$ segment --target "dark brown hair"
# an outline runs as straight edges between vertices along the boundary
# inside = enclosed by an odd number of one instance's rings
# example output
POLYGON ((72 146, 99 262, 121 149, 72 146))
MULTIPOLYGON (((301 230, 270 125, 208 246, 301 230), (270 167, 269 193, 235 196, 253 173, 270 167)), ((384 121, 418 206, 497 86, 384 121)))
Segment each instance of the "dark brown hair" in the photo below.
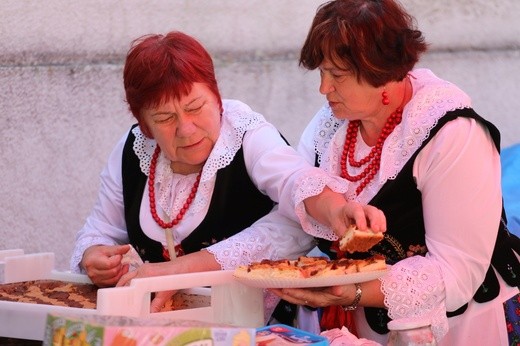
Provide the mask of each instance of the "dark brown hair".
POLYGON ((353 71, 359 79, 363 79, 376 88, 389 82, 402 80, 418 61, 420 54, 426 51, 427 45, 421 32, 414 28, 414 19, 404 9, 400 4, 393 0, 335 0, 323 4, 318 8, 307 37, 301 51, 299 65, 311 70, 318 68, 324 59, 328 59, 339 68, 353 71))
POLYGON ((149 131, 141 117, 141 110, 145 107, 153 107, 172 99, 177 99, 190 93, 193 83, 197 82, 206 84, 210 90, 216 97, 222 110, 222 103, 215 75, 213 62, 209 54, 203 46, 192 37, 183 33, 174 31, 164 35, 155 34, 143 36, 133 41, 125 62, 123 77, 127 103, 131 112, 137 120, 144 134, 150 137, 149 131))

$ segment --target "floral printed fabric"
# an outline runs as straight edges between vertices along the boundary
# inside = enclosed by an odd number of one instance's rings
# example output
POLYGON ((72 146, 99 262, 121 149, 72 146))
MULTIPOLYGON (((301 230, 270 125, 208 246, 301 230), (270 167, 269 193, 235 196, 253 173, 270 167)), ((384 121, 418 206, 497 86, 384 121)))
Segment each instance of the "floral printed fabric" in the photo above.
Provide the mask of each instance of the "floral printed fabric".
POLYGON ((505 314, 506 318, 506 322, 509 340, 509 344, 512 346, 516 346, 520 345, 520 294, 518 294, 513 297, 505 302, 504 305, 505 314))

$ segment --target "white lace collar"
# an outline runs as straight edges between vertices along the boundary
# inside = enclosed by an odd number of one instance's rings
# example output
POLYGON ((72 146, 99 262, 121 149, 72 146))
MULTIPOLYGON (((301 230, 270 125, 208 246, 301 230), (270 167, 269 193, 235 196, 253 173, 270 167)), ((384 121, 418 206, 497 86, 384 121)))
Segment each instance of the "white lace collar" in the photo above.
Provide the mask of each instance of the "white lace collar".
MULTIPOLYGON (((382 152, 381 165, 377 175, 356 198, 355 191, 357 184, 349 184, 348 197, 362 203, 368 203, 389 179, 394 179, 409 159, 429 136, 431 130, 442 116, 448 112, 457 109, 471 107, 471 101, 468 95, 452 84, 437 77, 428 69, 418 69, 410 72, 410 80, 412 84, 413 92, 412 98, 403 111, 403 120, 394 130, 385 142, 382 152)), ((343 148, 348 122, 334 117, 329 106, 325 105, 320 111, 320 121, 314 137, 314 142, 318 157, 318 161, 323 169, 336 175, 340 174, 341 169, 339 163, 343 148)), ((367 146, 358 132, 356 157, 365 157, 372 147, 367 146)), ((354 170, 350 172, 356 174, 362 169, 354 170)))
MULTIPOLYGON (((245 132, 255 128, 267 122, 261 114, 253 112, 250 107, 240 101, 232 100, 223 100, 223 110, 220 135, 209 157, 204 165, 200 183, 195 199, 189 209, 188 214, 197 213, 209 204, 215 181, 217 171, 229 165, 240 148, 245 132)), ((183 204, 196 178, 196 174, 184 175, 174 173, 170 168, 170 162, 161 151, 158 160, 156 170, 155 188, 159 205, 170 217, 174 216, 183 204)), ((139 159, 141 171, 148 177, 151 159, 156 146, 155 140, 145 137, 138 126, 131 131, 136 137, 132 148, 139 159)))

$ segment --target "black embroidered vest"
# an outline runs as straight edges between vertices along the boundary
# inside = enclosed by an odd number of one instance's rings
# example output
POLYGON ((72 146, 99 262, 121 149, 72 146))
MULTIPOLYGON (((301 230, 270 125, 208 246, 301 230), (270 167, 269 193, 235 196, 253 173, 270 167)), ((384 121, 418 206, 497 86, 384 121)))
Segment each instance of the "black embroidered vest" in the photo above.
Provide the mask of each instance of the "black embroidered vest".
MULTIPOLYGON (((431 131, 429 136, 404 166, 395 179, 387 181, 369 204, 375 206, 384 211, 387 221, 387 231, 383 240, 371 249, 369 253, 356 253, 353 257, 365 257, 380 253, 385 256, 387 263, 392 264, 407 257, 407 251, 411 251, 415 255, 424 255, 427 251, 425 241, 425 229, 422 210, 421 192, 417 189, 412 172, 414 162, 418 154, 434 136, 446 123, 459 117, 470 117, 484 124, 489 130, 496 147, 500 151, 500 134, 497 128, 489 122, 482 118, 470 108, 465 108, 446 113, 431 131)), ((510 286, 520 286, 520 265, 513 251, 520 253, 520 239, 514 235, 509 233, 506 226, 504 208, 502 208, 502 217, 492 258, 491 264, 510 286)), ((499 283, 491 265, 484 281, 474 296, 474 300, 480 303, 489 301, 497 297, 499 292, 499 283)), ((381 334, 388 333, 386 326, 389 320, 386 309, 366 307, 365 312, 367 321, 373 330, 381 334)), ((330 251, 331 242, 322 239, 318 239, 320 249, 333 257, 336 255, 330 251)), ((459 315, 466 310, 467 304, 457 310, 447 313, 448 317, 459 315)))
MULTIPOLYGON (((180 243, 185 253, 192 253, 229 237, 246 228, 263 216, 270 212, 274 205, 273 201, 267 196, 261 193, 252 182, 246 170, 242 147, 236 154, 231 164, 217 172, 216 182, 208 212, 199 226, 186 238, 180 243)), ((147 176, 141 172, 138 159, 133 150, 134 136, 131 131, 124 146, 122 163, 123 193, 125 212, 125 218, 130 241, 144 261, 155 262, 163 262, 161 243, 148 238, 141 229, 139 218, 142 197, 147 181, 147 176)))

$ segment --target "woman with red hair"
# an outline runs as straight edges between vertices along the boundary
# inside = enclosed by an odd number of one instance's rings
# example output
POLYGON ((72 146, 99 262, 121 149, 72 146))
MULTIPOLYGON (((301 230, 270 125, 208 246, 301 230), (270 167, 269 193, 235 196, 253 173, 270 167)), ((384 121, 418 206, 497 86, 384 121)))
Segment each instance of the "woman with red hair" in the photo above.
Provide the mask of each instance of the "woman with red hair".
MULTIPOLYGON (((313 238, 302 232, 295 215, 292 194, 295 179, 303 172, 311 173, 320 179, 321 196, 308 198, 305 205, 317 219, 338 229, 346 228, 347 219, 355 219, 359 226, 366 227, 368 219, 373 229, 384 230, 385 220, 381 212, 373 207, 346 202, 342 195, 333 193, 335 181, 309 164, 289 146, 274 126, 244 103, 234 100, 221 100, 211 57, 197 40, 181 32, 171 32, 166 35, 148 35, 136 40, 128 53, 124 68, 124 87, 129 108, 137 122, 115 147, 101 176, 101 188, 95 207, 78 234, 71 262, 72 271, 86 273, 98 286, 126 285, 132 278, 189 272, 228 269, 264 259, 297 258, 314 246, 313 238), (128 266, 121 262, 122 256, 130 250, 130 243, 145 263, 135 271, 128 272, 128 266)), ((151 309, 157 311, 168 298, 166 294, 157 294, 151 309)))

